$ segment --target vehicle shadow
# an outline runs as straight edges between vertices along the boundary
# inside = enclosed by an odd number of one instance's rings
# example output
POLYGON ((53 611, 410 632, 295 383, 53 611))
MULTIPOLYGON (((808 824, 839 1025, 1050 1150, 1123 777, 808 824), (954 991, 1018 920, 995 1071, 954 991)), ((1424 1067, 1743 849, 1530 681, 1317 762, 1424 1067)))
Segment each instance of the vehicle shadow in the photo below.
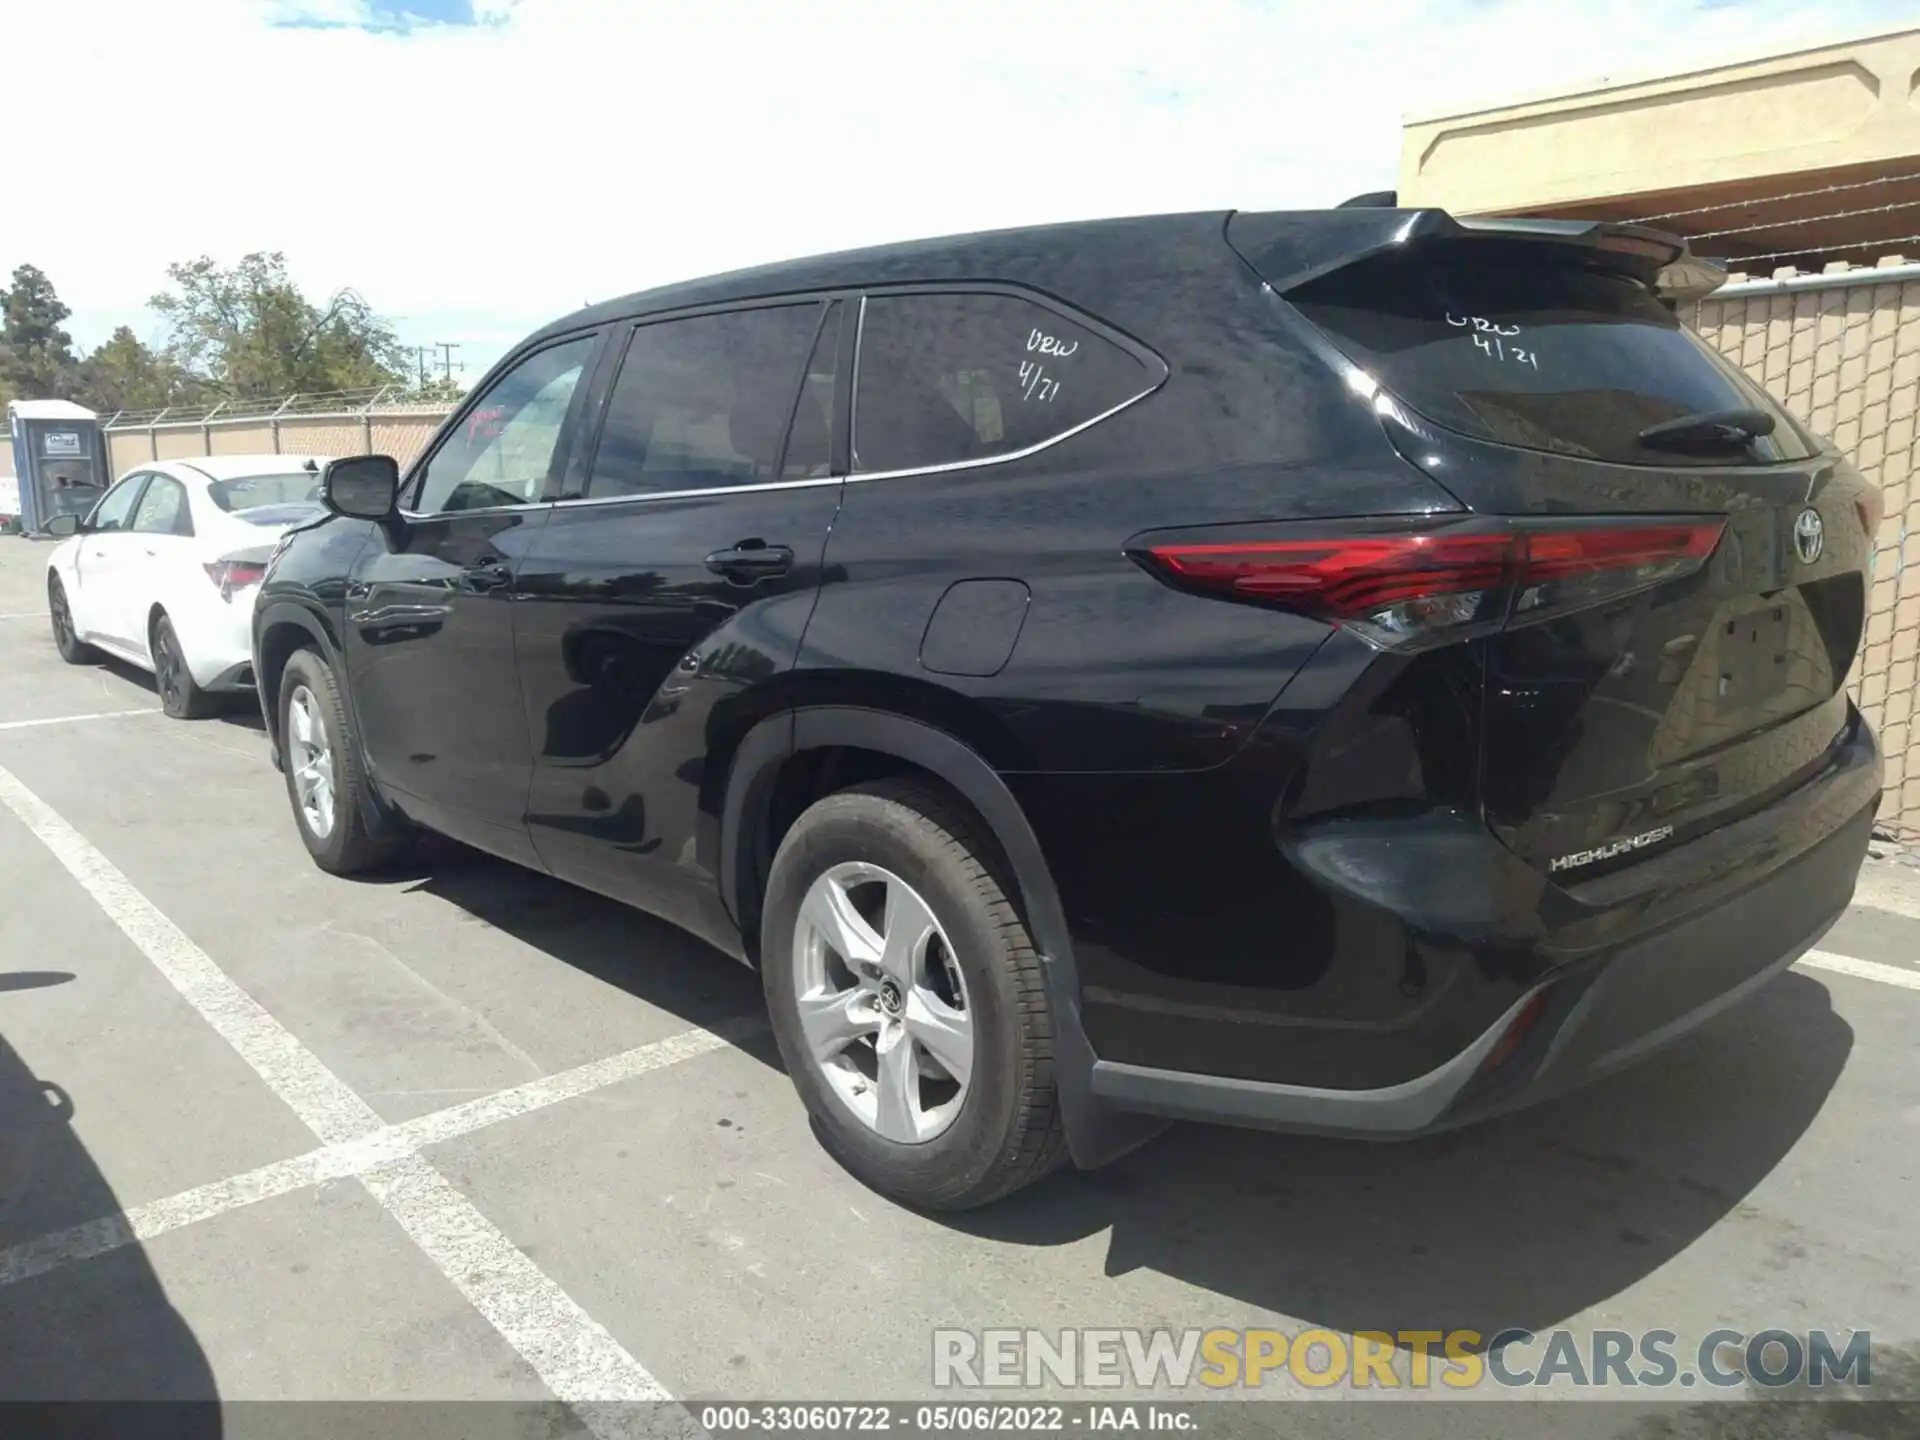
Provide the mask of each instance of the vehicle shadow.
MULTIPOLYGON (((208 718, 262 732, 265 728, 256 697, 250 692, 219 692, 217 699, 217 708, 208 718)), ((158 703, 160 698, 155 677, 152 673, 112 655, 103 655, 98 665, 101 670, 140 688, 158 703)))
MULTIPOLYGON (((1390 1144, 1183 1125, 1098 1173, 1068 1172, 980 1211, 932 1217, 956 1230, 1015 1246, 1071 1245, 1108 1231, 1105 1272, 1114 1277, 1141 1269, 1334 1330, 1473 1329, 1487 1337, 1511 1325, 1543 1331, 1621 1292, 1667 1263, 1739 1208, 1812 1123, 1846 1064, 1854 1036, 1817 981, 1792 971, 1673 1049, 1571 1096, 1454 1133, 1390 1144)), ((709 1025, 763 1009, 755 974, 669 924, 547 877, 453 846, 423 859, 413 883, 556 958, 694 1024, 709 1025)), ((771 1068, 782 1068, 771 1039, 762 1033, 742 1047, 771 1068)))
MULTIPOLYGON (((222 1430, 213 1371, 190 1326, 171 1305, 142 1245, 132 1241, 113 1190, 74 1131, 74 1105, 61 1086, 35 1074, 7 1040, 0 1035, 0 1402, 170 1402, 141 1416, 103 1411, 101 1434, 137 1417, 143 1434, 216 1438, 222 1430), (23 1244, 85 1224, 88 1239, 117 1247, 61 1263, 80 1242, 23 1244)), ((42 973, 0 975, 0 991, 61 982, 71 976, 42 973)))
MULTIPOLYGON (((475 918, 564 963, 697 1026, 712 1027, 765 1012, 757 973, 670 923, 549 876, 480 853, 453 842, 430 836, 420 857, 388 874, 460 908, 475 918)), ((738 1047, 763 1063, 780 1069, 777 1050, 764 1033, 750 1036, 738 1047)))
POLYGON ((962 1231, 1018 1245, 1066 1245, 1109 1230, 1106 1274, 1151 1270, 1213 1292, 1336 1330, 1472 1329, 1487 1337, 1510 1325, 1544 1330, 1617 1294, 1677 1256, 1741 1204, 1810 1126, 1843 1068, 1854 1037, 1815 980, 1790 972, 1674 1049, 1566 1098, 1452 1133, 1397 1143, 1333 1140, 1184 1125, 1102 1172, 1066 1175, 1002 1204, 946 1220, 962 1231))

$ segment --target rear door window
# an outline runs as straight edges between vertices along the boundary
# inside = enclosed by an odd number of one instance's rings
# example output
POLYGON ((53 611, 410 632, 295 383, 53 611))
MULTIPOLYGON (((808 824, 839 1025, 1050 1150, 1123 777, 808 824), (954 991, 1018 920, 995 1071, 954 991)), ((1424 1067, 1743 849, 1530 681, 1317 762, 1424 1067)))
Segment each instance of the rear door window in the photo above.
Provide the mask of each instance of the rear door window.
POLYGON ((853 436, 855 469, 868 472, 924 468, 996 459, 1050 442, 1141 396, 1159 377, 1130 351, 1048 307, 1015 295, 995 293, 923 293, 868 297, 860 324, 853 436))
POLYGON ((186 491, 178 481, 166 476, 156 475, 151 481, 134 514, 131 529, 137 533, 189 536, 194 534, 186 491))
POLYGON ((1613 462, 1660 466, 1800 460, 1814 452, 1807 436, 1758 385, 1696 336, 1644 287, 1630 278, 1540 259, 1529 260, 1482 245, 1486 260, 1434 247, 1348 266, 1291 291, 1285 297, 1350 358, 1401 401, 1443 426, 1503 444, 1613 462), (1649 426, 1707 412, 1755 409, 1774 416, 1775 429, 1738 452, 1690 453, 1650 446, 1639 438, 1649 426))
POLYGON ((645 324, 635 331, 612 392, 587 494, 602 497, 720 489, 777 480, 782 446, 822 316, 822 306, 814 303, 725 312, 645 324))

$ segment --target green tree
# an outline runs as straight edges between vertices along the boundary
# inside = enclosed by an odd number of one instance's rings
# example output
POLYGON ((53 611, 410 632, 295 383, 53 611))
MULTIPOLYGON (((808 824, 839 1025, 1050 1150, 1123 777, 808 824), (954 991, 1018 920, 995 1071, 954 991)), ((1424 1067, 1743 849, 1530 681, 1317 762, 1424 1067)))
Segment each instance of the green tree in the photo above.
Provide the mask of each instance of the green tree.
POLYGON ((183 376, 219 398, 258 398, 295 392, 311 393, 399 383, 406 378, 405 353, 390 326, 355 292, 345 289, 320 306, 309 300, 289 275, 281 252, 250 253, 229 269, 206 257, 168 267, 172 287, 149 302, 170 330, 164 358, 183 376))
POLYGON ((71 315, 46 274, 31 264, 22 264, 13 272, 11 285, 0 292, 0 387, 16 399, 70 398, 78 382, 78 365, 71 347, 71 337, 61 324, 71 315))
POLYGON ((79 401, 106 415, 123 410, 149 410, 190 400, 194 383, 167 360, 142 343, 126 325, 120 327, 81 364, 78 391, 79 401))

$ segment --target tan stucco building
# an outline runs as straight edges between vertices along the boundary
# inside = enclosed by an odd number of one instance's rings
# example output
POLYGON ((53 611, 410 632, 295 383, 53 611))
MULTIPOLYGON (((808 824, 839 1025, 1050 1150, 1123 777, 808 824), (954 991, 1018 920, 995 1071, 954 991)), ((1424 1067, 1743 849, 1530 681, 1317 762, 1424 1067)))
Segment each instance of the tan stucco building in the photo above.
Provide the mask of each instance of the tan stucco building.
POLYGON ((1585 215, 1615 220, 1670 215, 1663 224, 1691 235, 1740 229, 1695 245, 1703 253, 1733 258, 1792 251, 1805 269, 1809 258, 1874 261, 1887 240, 1920 232, 1920 27, 1843 38, 1790 53, 1720 60, 1681 73, 1611 78, 1545 95, 1503 97, 1487 108, 1408 117, 1405 123, 1399 185, 1401 203, 1472 213, 1585 215))

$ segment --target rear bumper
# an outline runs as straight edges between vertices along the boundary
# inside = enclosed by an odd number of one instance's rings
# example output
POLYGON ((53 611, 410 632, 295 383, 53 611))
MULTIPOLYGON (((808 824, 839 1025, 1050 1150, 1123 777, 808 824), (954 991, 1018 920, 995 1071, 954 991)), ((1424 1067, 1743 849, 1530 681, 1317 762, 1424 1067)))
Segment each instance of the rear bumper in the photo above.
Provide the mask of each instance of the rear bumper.
POLYGON ((252 592, 244 592, 230 601, 222 601, 209 587, 209 594, 199 597, 191 608, 183 607, 174 624, 195 682, 205 690, 223 692, 244 692, 252 688, 253 666, 251 627, 252 592))
MULTIPOLYGON (((1117 1110, 1254 1127, 1377 1138, 1401 1138, 1447 1129, 1552 1097, 1631 1063, 1674 1041, 1758 989, 1813 946, 1849 903, 1868 842, 1881 784, 1881 760, 1868 727, 1856 718, 1826 772, 1767 810, 1663 857, 1584 886, 1564 890, 1541 882, 1526 934, 1511 929, 1512 908, 1478 909, 1473 885, 1461 886, 1461 855, 1439 867, 1414 836, 1371 849, 1364 834, 1345 834, 1335 844, 1294 848, 1290 858, 1320 881, 1393 912, 1411 929, 1444 934, 1484 965, 1527 978, 1507 989, 1499 1010, 1435 1065, 1393 1083, 1347 1088, 1173 1069, 1109 1058, 1094 1061, 1091 1088, 1100 1103, 1117 1110), (1436 898, 1426 876, 1451 876, 1449 894, 1436 898)), ((1487 837, 1485 896, 1511 898, 1517 877, 1500 873, 1512 857, 1487 837)), ((1457 849, 1470 842, 1458 832, 1434 841, 1457 849)))

